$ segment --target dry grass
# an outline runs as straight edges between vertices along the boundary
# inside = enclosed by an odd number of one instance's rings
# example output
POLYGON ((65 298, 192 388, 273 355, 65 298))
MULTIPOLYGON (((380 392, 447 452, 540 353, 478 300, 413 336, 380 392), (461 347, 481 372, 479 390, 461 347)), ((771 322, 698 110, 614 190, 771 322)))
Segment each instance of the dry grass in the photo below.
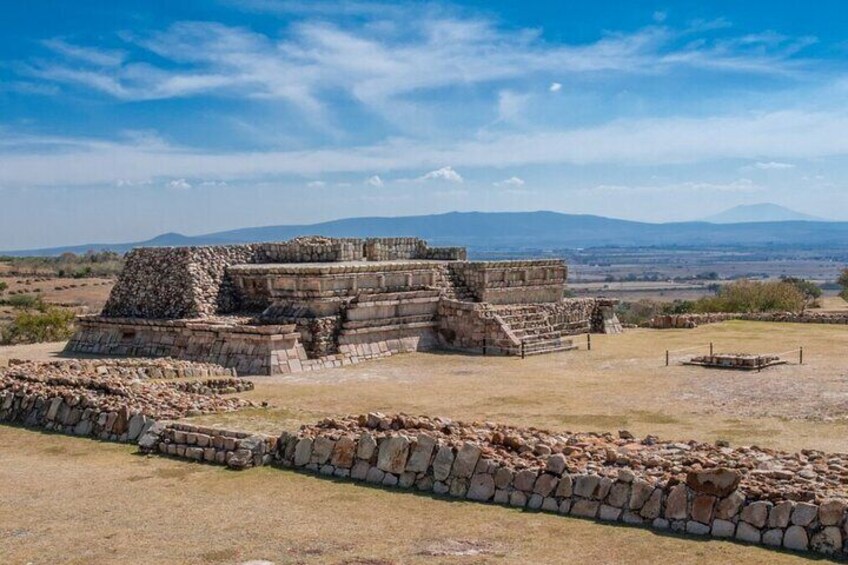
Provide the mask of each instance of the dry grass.
MULTIPOLYGON (((118 561, 228 563, 264 558, 279 563, 414 563, 721 562, 780 563, 798 560, 795 556, 725 542, 684 539, 640 530, 470 503, 448 502, 414 494, 381 490, 271 469, 234 473, 220 468, 164 459, 132 456, 132 448, 5 427, 0 429, 0 508, 15 510, 0 513, 0 554, 2 562, 109 562, 118 561)), ((846 452, 848 381, 844 361, 848 356, 848 328, 838 326, 771 324, 739 321, 687 330, 635 330, 620 336, 593 336, 593 349, 521 359, 437 354, 410 354, 348 368, 288 377, 256 378, 257 389, 245 396, 271 404, 267 407, 200 420, 275 433, 325 416, 378 410, 449 416, 464 420, 483 419, 569 430, 614 430, 625 428, 639 435, 651 433, 668 438, 726 439, 792 450, 807 447, 846 452), (759 374, 713 371, 696 367, 664 366, 664 351, 712 341, 718 351, 774 352, 805 345, 806 365, 774 367, 759 374)), ((17 350, 14 356, 50 356, 50 347, 17 350)))

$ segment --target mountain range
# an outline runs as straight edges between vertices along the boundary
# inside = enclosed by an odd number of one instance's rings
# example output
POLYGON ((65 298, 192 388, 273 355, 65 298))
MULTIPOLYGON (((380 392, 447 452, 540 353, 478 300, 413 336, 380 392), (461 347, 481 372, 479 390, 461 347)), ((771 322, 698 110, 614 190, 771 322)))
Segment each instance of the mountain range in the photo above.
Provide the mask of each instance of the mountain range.
POLYGON ((372 217, 350 218, 306 225, 287 225, 246 228, 194 236, 166 233, 144 242, 88 244, 44 249, 5 251, 0 254, 19 256, 28 255, 50 256, 66 252, 81 253, 91 250, 111 250, 123 252, 138 246, 175 246, 228 244, 285 240, 304 235, 321 235, 333 237, 389 237, 412 236, 424 238, 434 245, 462 245, 473 251, 510 251, 579 248, 610 246, 625 247, 659 246, 700 247, 753 247, 848 248, 848 222, 807 221, 803 220, 719 224, 704 222, 646 223, 589 215, 565 214, 547 211, 531 212, 454 212, 441 214, 400 217, 372 217))
POLYGON ((748 205, 739 205, 714 215, 703 218, 703 221, 722 224, 729 223, 768 222, 799 221, 828 221, 823 218, 801 213, 773 203, 760 203, 748 205))

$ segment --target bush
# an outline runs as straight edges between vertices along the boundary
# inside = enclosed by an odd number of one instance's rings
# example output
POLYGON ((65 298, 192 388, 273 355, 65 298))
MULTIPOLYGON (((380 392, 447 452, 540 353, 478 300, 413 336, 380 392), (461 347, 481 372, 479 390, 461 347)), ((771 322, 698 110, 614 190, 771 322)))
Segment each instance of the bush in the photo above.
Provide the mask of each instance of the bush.
POLYGON ((803 310, 807 301, 805 295, 793 284, 784 281, 776 282, 761 282, 745 280, 739 280, 721 288, 716 297, 705 297, 698 300, 694 305, 694 311, 704 313, 722 312, 733 313, 745 313, 787 311, 797 312, 803 310))
POLYGON ((44 309, 44 304, 40 297, 27 294, 21 294, 17 295, 13 295, 1 301, 0 304, 16 308, 25 309, 35 308, 36 309, 44 309))
POLYGON ((36 343, 68 339, 73 333, 74 312, 63 308, 48 306, 42 309, 33 310, 27 309, 19 312, 12 323, 6 326, 0 339, 0 343, 7 344, 36 343))
POLYGON ((0 281, 0 293, 1 293, 7 290, 8 286, 8 284, 4 281, 0 281))

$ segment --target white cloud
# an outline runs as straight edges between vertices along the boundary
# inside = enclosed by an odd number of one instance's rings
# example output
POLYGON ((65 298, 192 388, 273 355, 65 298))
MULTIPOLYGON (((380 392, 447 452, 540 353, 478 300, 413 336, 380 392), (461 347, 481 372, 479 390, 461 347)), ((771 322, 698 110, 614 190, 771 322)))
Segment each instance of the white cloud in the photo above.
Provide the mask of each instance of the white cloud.
POLYGON ((529 98, 529 95, 517 93, 509 90, 501 90, 498 95, 498 117, 499 121, 508 122, 516 121, 520 119, 529 98))
POLYGON ((379 188, 384 186, 384 182, 378 175, 374 175, 365 180, 365 184, 375 187, 379 188))
POLYGON ((167 183, 167 187, 172 189, 181 190, 185 190, 189 189, 193 186, 183 178, 179 178, 181 179, 176 179, 172 180, 167 183))
POLYGON ((424 181, 431 180, 438 180, 457 183, 462 183, 464 179, 461 175, 450 166, 446 166, 439 169, 431 171, 423 175, 423 176, 418 179, 424 181))
MULTIPOLYGON (((647 166, 706 162, 725 159, 772 159, 776 162, 848 155, 848 111, 820 112, 785 111, 702 118, 661 118, 615 121, 597 126, 519 134, 500 134, 452 142, 427 142, 399 139, 367 146, 289 151, 228 152, 205 151, 141 139, 110 141, 97 139, 21 136, 5 130, 0 138, 0 186, 24 186, 112 184, 118 178, 136 182, 151 178, 199 178, 207 175, 224 181, 285 175, 318 176, 334 173, 368 173, 372 171, 410 171, 449 162, 462 167, 506 167, 551 164, 605 164, 647 166)), ((439 179, 457 181, 462 177, 450 166, 428 172, 417 180, 439 179)))
POLYGON ((667 18, 667 12, 657 10, 659 11, 655 11, 652 15, 652 19, 656 22, 660 23, 664 22, 667 18))
POLYGON ((312 188, 322 188, 326 186, 326 182, 318 180, 314 181, 312 181, 307 183, 307 187, 312 188))
POLYGON ((526 184, 524 180, 516 176, 513 176, 503 180, 493 183, 495 187, 496 186, 519 187, 523 186, 526 184))
POLYGON ((759 162, 755 163, 754 167, 761 170, 782 170, 794 168, 795 166, 794 164, 779 162, 772 161, 770 162, 759 162))
POLYGON ((553 82, 549 87, 549 91, 552 92, 559 92, 562 88, 562 84, 557 82, 553 82))

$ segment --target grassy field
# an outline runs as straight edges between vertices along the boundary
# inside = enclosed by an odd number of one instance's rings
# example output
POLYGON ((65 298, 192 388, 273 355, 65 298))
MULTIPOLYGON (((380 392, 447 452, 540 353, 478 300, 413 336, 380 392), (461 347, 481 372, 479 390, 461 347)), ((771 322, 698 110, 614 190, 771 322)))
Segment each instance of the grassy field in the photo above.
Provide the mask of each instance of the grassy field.
MULTIPOLYGON (((71 563, 146 562, 236 563, 261 558, 278 563, 657 563, 782 563, 800 560, 795 556, 726 542, 694 540, 584 521, 372 488, 266 468, 238 473, 211 466, 133 455, 133 448, 0 426, 0 508, 15 510, 0 513, 0 562, 71 563)), ((327 416, 376 410, 447 416, 465 420, 484 419, 563 430, 619 430, 676 439, 729 440, 734 444, 755 444, 790 450, 806 447, 845 452, 848 448, 848 381, 844 361, 848 356, 848 328, 836 326, 775 324, 738 321, 687 330, 634 330, 618 336, 592 336, 593 351, 578 351, 521 359, 441 354, 411 354, 315 374, 254 379, 258 387, 246 396, 271 406, 194 420, 275 433, 327 416), (712 340, 717 351, 775 352, 805 345, 805 364, 775 367, 759 373, 740 373, 664 364, 664 350, 707 344, 712 340)), ((62 344, 0 348, 0 358, 56 356, 62 344)))

